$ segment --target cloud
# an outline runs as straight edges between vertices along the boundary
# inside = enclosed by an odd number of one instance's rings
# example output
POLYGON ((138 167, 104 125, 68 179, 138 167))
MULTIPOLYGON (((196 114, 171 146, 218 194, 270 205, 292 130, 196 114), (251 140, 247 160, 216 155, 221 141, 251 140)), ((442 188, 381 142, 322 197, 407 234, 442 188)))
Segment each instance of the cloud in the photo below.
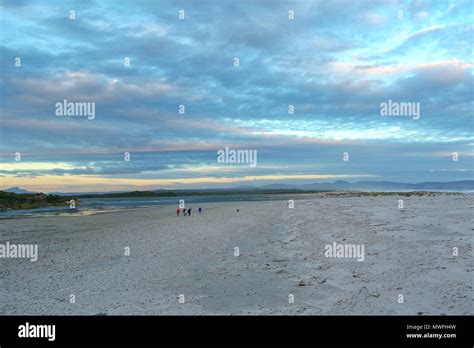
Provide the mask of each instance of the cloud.
POLYGON ((436 2, 320 0, 295 2, 277 1, 228 2, 160 1, 160 7, 150 1, 114 4, 107 2, 4 2, 5 31, 0 48, 0 59, 3 77, 0 82, 0 156, 9 163, 14 152, 21 151, 30 160, 69 164, 75 167, 26 170, 11 169, 8 175, 69 176, 103 175, 116 178, 177 176, 192 179, 198 171, 246 175, 245 170, 215 169, 215 151, 228 145, 261 150, 259 175, 285 174, 288 181, 293 173, 310 174, 314 171, 352 175, 359 173, 410 180, 447 174, 428 171, 440 164, 438 156, 432 159, 429 154, 444 151, 466 151, 472 141, 472 131, 469 127, 473 107, 472 44, 473 18, 470 1, 459 1, 452 5, 436 2), (422 115, 417 122, 380 116, 379 104, 388 100, 420 102, 422 115), (96 119, 55 117, 54 104, 63 100, 96 102, 96 119), (349 167, 340 162, 340 154, 345 151, 358 153, 349 167), (115 160, 130 150, 135 161, 127 166, 115 160), (422 146, 426 162, 408 154, 422 146), (185 9, 186 20, 178 20, 179 9, 185 9), (70 9, 77 11, 75 21, 68 18, 70 9), (14 65, 16 56, 22 59, 21 68, 14 65), (296 13, 293 21, 288 18, 289 9, 296 13), (379 160, 388 156, 395 159, 390 163, 379 160), (235 56, 240 59, 240 67, 233 66, 235 56), (406 13, 402 20, 397 17, 399 9, 406 13), (319 158, 321 168, 312 163, 313 158, 319 158), (179 105, 185 105, 185 113, 179 113, 179 105), (294 106, 294 115, 288 112, 289 104, 294 106), (131 66, 123 65, 128 56, 131 66), (403 174, 402 168, 412 168, 403 174))

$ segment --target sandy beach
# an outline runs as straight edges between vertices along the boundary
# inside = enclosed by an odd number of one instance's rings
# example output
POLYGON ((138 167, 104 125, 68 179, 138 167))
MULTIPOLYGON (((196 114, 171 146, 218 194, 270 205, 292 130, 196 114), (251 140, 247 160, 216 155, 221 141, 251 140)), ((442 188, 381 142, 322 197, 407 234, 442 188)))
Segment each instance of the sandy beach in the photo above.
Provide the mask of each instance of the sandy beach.
POLYGON ((38 260, 0 258, 0 313, 29 315, 74 314, 101 315, 194 315, 299 314, 303 315, 370 314, 473 314, 473 194, 411 197, 384 196, 378 197, 322 197, 318 195, 295 197, 294 209, 289 208, 288 200, 256 202, 194 204, 192 217, 176 217, 176 205, 134 209, 86 216, 3 219, 0 225, 0 242, 38 244, 38 260), (335 242, 364 244, 364 261, 353 258, 330 258, 325 256, 325 246, 335 242), (397 199, 404 199, 404 209, 398 209, 397 199), (204 209, 202 215, 197 212, 199 205, 204 209), (75 303, 70 303, 71 295, 75 297, 75 303), (459 255, 452 255, 456 246, 459 255))

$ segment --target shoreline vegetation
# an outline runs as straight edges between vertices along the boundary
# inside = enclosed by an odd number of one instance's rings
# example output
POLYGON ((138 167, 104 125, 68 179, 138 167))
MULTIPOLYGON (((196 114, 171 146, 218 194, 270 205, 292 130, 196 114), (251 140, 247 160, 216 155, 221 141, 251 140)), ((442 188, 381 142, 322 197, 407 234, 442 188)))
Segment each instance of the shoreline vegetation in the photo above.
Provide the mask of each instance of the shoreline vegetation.
POLYGON ((33 209, 54 206, 61 206, 68 205, 71 199, 75 200, 76 205, 80 205, 80 198, 110 198, 133 197, 172 197, 222 195, 254 195, 303 194, 322 194, 326 197, 367 197, 390 196, 401 196, 405 197, 416 196, 432 196, 441 194, 458 195, 464 194, 460 192, 409 191, 403 192, 365 191, 343 190, 309 190, 287 189, 271 189, 269 190, 256 190, 252 191, 244 190, 208 191, 162 191, 158 192, 148 191, 136 191, 117 193, 95 194, 88 194, 72 196, 65 196, 53 194, 35 193, 17 193, 0 191, 0 211, 23 209, 33 209))
POLYGON ((11 209, 17 210, 18 209, 32 209, 48 207, 53 206, 63 206, 68 205, 70 200, 74 199, 77 204, 78 200, 76 197, 55 195, 54 194, 34 193, 23 193, 19 194, 10 192, 0 191, 0 211, 3 211, 11 209))

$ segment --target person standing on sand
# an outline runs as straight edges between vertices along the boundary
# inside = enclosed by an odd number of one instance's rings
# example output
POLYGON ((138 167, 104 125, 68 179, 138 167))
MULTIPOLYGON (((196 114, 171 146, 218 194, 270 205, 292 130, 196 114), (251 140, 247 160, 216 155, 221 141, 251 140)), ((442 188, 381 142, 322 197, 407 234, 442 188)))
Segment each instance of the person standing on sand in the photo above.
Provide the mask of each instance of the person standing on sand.
POLYGON ((191 212, 192 208, 189 208, 188 211, 188 215, 191 216, 191 212))
POLYGON ((177 214, 178 218, 180 214, 180 208, 177 208, 177 212, 176 210, 177 214))
POLYGON ((185 213, 187 212, 186 209, 183 209, 183 216, 184 216, 188 215, 185 213))
POLYGON ((200 206, 198 212, 199 210, 199 212, 200 214, 202 210, 200 206))

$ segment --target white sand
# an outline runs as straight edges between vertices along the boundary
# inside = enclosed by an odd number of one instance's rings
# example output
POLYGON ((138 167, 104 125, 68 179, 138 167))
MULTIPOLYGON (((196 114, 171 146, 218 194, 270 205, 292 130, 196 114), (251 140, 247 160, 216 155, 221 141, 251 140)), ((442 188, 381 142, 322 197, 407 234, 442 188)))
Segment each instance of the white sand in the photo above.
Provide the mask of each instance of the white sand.
POLYGON ((0 259, 0 314, 338 314, 474 314, 472 297, 473 267, 472 249, 473 235, 472 212, 474 197, 470 195, 458 196, 439 195, 434 197, 404 197, 404 210, 397 208, 398 197, 384 197, 322 198, 305 196, 295 201, 295 209, 289 209, 287 201, 220 203, 193 205, 192 217, 175 217, 175 206, 162 206, 86 216, 14 219, 0 221, 0 243, 38 243, 39 257, 37 262, 21 259, 0 259), (365 245, 365 260, 361 262, 347 258, 325 258, 324 246, 335 241, 339 243, 359 243, 365 245), (185 304, 178 303, 178 294, 185 294, 185 304), (459 256, 452 256, 452 247, 459 247, 459 256), (70 293, 76 296, 76 304, 69 303, 70 293), (130 247, 131 256, 124 256, 124 247, 130 247), (241 255, 234 257, 234 247, 239 247, 241 255), (290 293, 294 295, 294 303, 290 304, 287 297, 290 293), (398 294, 404 295, 404 303, 398 303, 398 294), (204 207, 203 215, 196 212, 199 206, 204 207))

